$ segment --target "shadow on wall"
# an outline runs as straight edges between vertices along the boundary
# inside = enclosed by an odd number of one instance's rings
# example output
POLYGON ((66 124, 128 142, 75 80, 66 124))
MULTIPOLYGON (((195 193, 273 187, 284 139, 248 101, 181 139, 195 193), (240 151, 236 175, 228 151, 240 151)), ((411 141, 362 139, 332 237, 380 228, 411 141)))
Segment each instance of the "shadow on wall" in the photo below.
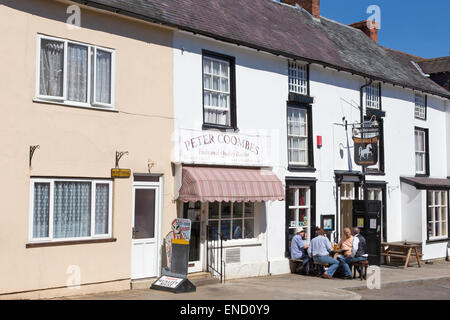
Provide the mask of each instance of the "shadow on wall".
MULTIPOLYGON (((81 8, 81 27, 97 31, 104 32, 148 43, 153 43, 167 47, 172 47, 172 38, 170 35, 170 31, 148 32, 148 29, 156 30, 156 29, 142 22, 133 21, 126 18, 116 19, 120 15, 99 13, 89 10, 81 8), (110 22, 114 19, 114 23, 110 22)), ((47 19, 66 23, 71 14, 67 13, 68 4, 59 3, 55 1, 45 0, 22 1, 12 0, 0 0, 0 6, 3 5, 7 7, 47 19)))

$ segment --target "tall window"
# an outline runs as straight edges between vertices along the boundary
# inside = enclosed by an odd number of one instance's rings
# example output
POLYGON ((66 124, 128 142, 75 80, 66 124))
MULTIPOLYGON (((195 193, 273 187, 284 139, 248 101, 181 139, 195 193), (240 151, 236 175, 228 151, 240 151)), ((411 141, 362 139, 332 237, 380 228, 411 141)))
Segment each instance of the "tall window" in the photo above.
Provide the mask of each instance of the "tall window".
POLYGON ((366 100, 366 108, 381 109, 381 88, 380 83, 375 82, 370 85, 366 87, 365 86, 366 100))
POLYGON ((254 238, 254 204, 250 202, 208 202, 208 225, 214 230, 221 233, 225 238, 225 240, 254 238))
POLYGON ((74 240, 107 237, 111 237, 111 229, 112 185, 111 181, 95 180, 39 179, 32 179, 31 184, 31 208, 30 239, 33 241, 45 241, 74 240))
POLYGON ((204 120, 205 124, 230 127, 235 125, 234 122, 233 112, 234 102, 232 94, 233 85, 234 63, 233 59, 229 58, 220 58, 214 55, 204 54, 203 59, 203 98, 204 120))
POLYGON ((308 91, 308 84, 307 65, 298 63, 293 61, 288 61, 288 69, 289 77, 288 75, 289 87, 289 92, 297 93, 298 94, 307 95, 308 91))
POLYGON ((307 229, 308 240, 311 240, 310 231, 311 207, 311 192, 309 187, 295 186, 290 186, 289 189, 288 200, 287 198, 288 206, 288 215, 289 231, 293 234, 296 227, 303 227, 307 229))
POLYGON ((439 239, 448 238, 448 217, 449 213, 448 208, 448 191, 428 191, 427 223, 428 237, 429 240, 434 240, 439 239))
POLYGON ((425 129, 415 128, 415 162, 416 174, 424 174, 424 175, 428 174, 427 143, 427 130, 425 129))
POLYGON ((288 107, 287 111, 288 139, 288 156, 289 164, 303 166, 312 166, 310 159, 310 143, 309 128, 310 124, 308 110, 306 107, 288 107))
POLYGON ((426 118, 426 107, 427 97, 424 95, 417 93, 415 93, 415 117, 419 119, 425 120, 426 118))
POLYGON ((43 100, 55 101, 72 105, 81 106, 92 106, 112 108, 114 104, 114 51, 107 49, 71 41, 39 35, 38 40, 37 98, 43 100))

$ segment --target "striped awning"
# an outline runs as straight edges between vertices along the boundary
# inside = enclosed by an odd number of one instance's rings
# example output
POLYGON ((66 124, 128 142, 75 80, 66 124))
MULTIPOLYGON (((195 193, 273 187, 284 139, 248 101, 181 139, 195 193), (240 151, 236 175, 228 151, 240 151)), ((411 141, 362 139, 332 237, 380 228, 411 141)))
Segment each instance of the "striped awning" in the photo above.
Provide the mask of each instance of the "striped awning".
POLYGON ((271 170, 255 168, 255 169, 240 168, 208 167, 182 167, 182 185, 180 190, 178 199, 184 202, 194 201, 209 202, 220 201, 243 202, 252 202, 284 200, 284 189, 282 183, 271 170))

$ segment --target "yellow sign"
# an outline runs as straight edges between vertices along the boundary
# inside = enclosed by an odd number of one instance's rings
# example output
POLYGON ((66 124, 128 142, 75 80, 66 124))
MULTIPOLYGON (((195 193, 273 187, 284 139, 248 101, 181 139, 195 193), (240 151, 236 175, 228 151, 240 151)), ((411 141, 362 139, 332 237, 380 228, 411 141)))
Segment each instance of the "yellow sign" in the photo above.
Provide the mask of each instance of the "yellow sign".
POLYGON ((111 169, 111 177, 114 178, 129 178, 131 175, 131 169, 122 169, 115 168, 111 169))
POLYGON ((178 244, 189 245, 189 241, 187 241, 183 239, 172 239, 172 243, 174 244, 178 244))

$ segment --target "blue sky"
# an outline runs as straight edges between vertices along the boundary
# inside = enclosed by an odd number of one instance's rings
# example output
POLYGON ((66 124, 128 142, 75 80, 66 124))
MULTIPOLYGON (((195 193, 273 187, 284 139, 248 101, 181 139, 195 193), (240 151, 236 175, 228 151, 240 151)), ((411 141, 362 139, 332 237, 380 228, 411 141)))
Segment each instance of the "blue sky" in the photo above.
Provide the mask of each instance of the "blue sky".
POLYGON ((430 58, 446 56, 450 55, 450 0, 414 0, 321 0, 321 15, 331 19, 345 24, 349 24, 367 19, 371 14, 366 12, 369 5, 378 5, 381 10, 381 30, 379 30, 379 43, 384 46, 426 58, 430 58))

